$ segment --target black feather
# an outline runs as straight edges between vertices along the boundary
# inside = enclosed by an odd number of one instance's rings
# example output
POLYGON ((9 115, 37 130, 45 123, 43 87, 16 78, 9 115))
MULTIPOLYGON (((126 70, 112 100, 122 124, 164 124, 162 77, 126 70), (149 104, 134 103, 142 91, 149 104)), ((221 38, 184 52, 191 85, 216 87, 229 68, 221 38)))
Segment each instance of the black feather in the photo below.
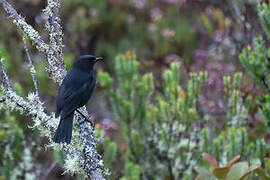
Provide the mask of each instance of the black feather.
POLYGON ((61 117, 61 119, 57 129, 55 135, 53 139, 53 141, 57 143, 61 143, 65 142, 69 144, 71 142, 72 132, 72 126, 73 122, 74 112, 64 118, 61 117))
POLYGON ((61 85, 58 92, 58 96, 56 102, 56 111, 55 116, 58 117, 61 115, 61 119, 59 124, 55 135, 53 141, 57 143, 61 143, 65 142, 69 144, 71 142, 72 134, 72 128, 74 113, 76 109, 85 105, 88 101, 92 95, 96 81, 96 77, 94 71, 94 64, 99 60, 103 58, 97 58, 93 56, 89 55, 85 55, 79 57, 75 62, 69 72, 68 72, 61 85))

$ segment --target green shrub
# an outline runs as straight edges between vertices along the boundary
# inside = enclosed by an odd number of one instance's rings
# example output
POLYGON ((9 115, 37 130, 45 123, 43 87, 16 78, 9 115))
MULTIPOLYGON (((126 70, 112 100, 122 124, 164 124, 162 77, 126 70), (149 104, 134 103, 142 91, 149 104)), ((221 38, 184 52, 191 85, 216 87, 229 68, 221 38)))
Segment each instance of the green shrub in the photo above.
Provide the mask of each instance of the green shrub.
POLYGON ((113 110, 119 121, 120 132, 122 132, 128 147, 128 151, 120 153, 125 155, 125 174, 124 179, 133 176, 131 172, 127 171, 131 166, 140 167, 138 171, 142 178, 155 178, 160 177, 161 179, 170 177, 179 178, 186 176, 191 177, 192 166, 196 164, 196 160, 199 154, 198 149, 199 143, 195 140, 199 138, 199 129, 195 126, 199 119, 196 105, 202 86, 208 74, 204 72, 196 73, 190 73, 185 90, 179 83, 180 67, 179 63, 175 62, 171 63, 169 70, 165 71, 164 76, 164 82, 159 83, 164 87, 161 93, 156 90, 156 81, 151 73, 147 73, 143 75, 139 74, 140 63, 136 59, 135 55, 129 52, 125 55, 120 55, 116 57, 115 64, 115 68, 117 76, 117 88, 113 87, 113 80, 108 73, 100 72, 98 76, 101 86, 105 88, 106 94, 110 97, 113 110))

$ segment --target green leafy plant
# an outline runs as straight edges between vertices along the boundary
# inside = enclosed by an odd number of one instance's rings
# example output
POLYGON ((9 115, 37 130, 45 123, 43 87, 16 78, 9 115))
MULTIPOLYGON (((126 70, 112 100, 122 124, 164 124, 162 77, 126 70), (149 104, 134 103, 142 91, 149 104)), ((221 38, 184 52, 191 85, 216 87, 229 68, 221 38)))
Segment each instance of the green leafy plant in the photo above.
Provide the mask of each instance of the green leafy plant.
MULTIPOLYGON (((253 45, 243 49, 241 54, 240 54, 239 58, 241 62, 257 85, 260 87, 263 93, 261 96, 257 98, 257 102, 264 117, 265 124, 269 127, 270 125, 270 60, 269 62, 270 54, 270 49, 266 47, 265 40, 259 36, 254 39, 253 45)), ((270 37, 270 28, 269 24, 270 10, 270 3, 263 3, 258 5, 258 12, 262 26, 269 40, 270 37)))
MULTIPOLYGON (((30 145, 24 134, 25 124, 21 122, 22 116, 17 113, 10 113, 11 109, 7 110, 4 107, 6 106, 6 102, 2 102, 0 105, 0 114, 1 118, 0 131, 0 160, 1 158, 0 167, 1 165, 0 179, 18 179, 24 177, 28 179, 34 179, 38 177, 39 173, 38 169, 35 168, 34 164, 35 156, 32 154, 34 142, 30 145)), ((19 94, 23 93, 21 85, 17 82, 14 86, 15 91, 19 94)), ((0 88, 0 97, 4 95, 0 88)))
POLYGON ((99 142, 98 149, 102 152, 103 156, 104 167, 107 168, 106 170, 107 175, 115 176, 115 172, 113 172, 109 169, 108 168, 113 167, 116 162, 116 158, 118 149, 117 144, 110 139, 109 137, 105 137, 104 135, 104 131, 101 127, 100 129, 100 124, 96 124, 95 129, 95 134, 99 142))
POLYGON ((196 180, 210 180, 208 179, 215 180, 243 180, 248 178, 250 174, 254 173, 258 175, 259 176, 261 180, 266 180, 270 179, 270 175, 269 177, 264 170, 257 165, 249 167, 249 163, 245 161, 236 163, 236 161, 240 159, 240 155, 235 156, 227 165, 220 167, 216 159, 210 155, 206 153, 203 153, 202 156, 204 160, 208 162, 211 166, 212 171, 211 172, 204 168, 198 166, 194 168, 198 174, 196 180))
POLYGON ((199 130, 196 130, 195 124, 199 117, 197 112, 196 105, 199 94, 207 75, 205 72, 195 73, 190 73, 190 79, 187 81, 186 90, 179 85, 180 67, 179 63, 173 62, 168 70, 164 74, 164 82, 159 83, 164 87, 164 92, 157 92, 155 81, 153 75, 149 73, 142 75, 139 74, 139 64, 134 54, 127 52, 126 55, 120 55, 116 57, 115 65, 116 69, 118 86, 115 90, 113 87, 113 80, 108 73, 100 72, 98 76, 101 85, 111 99, 112 108, 120 122, 120 127, 128 147, 125 158, 125 168, 130 167, 132 163, 134 166, 139 165, 140 169, 140 176, 147 178, 153 178, 159 176, 162 178, 171 177, 171 178, 190 177, 193 165, 195 165, 198 144, 196 141, 199 135, 199 130))
POLYGON ((134 164, 131 162, 127 162, 125 165, 125 176, 120 179, 121 180, 140 180, 140 169, 139 165, 134 164))

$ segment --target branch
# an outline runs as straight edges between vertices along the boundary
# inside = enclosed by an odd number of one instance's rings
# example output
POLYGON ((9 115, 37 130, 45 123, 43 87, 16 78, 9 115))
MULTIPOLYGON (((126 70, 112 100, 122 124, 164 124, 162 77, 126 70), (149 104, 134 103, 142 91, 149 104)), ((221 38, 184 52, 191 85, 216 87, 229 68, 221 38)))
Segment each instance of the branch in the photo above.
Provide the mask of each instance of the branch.
POLYGON ((1 59, 0 64, 0 74, 2 81, 4 89, 4 97, 5 101, 8 101, 17 106, 19 107, 16 109, 25 114, 30 115, 38 119, 42 123, 37 123, 39 124, 43 123, 44 127, 46 127, 52 130, 52 132, 56 130, 55 126, 48 122, 53 122, 53 117, 45 113, 41 103, 38 105, 34 98, 28 98, 33 100, 33 102, 30 102, 26 100, 20 96, 15 93, 10 85, 7 74, 3 68, 2 61, 4 59, 1 59))
POLYGON ((7 75, 3 69, 2 63, 3 59, 2 57, 0 60, 0 74, 2 81, 4 89, 4 90, 8 91, 10 88, 10 83, 9 83, 7 75))
POLYGON ((35 91, 38 96, 39 92, 38 94, 37 80, 35 74, 36 72, 31 59, 26 43, 25 37, 23 35, 24 48, 27 56, 29 68, 30 68, 30 73, 32 77, 32 80, 34 85, 35 91))
MULTIPOLYGON (((66 144, 63 144, 63 149, 68 156, 77 160, 84 170, 86 174, 90 179, 95 180, 104 180, 103 173, 101 157, 96 150, 96 145, 94 135, 94 129, 89 122, 84 120, 80 115, 77 122, 77 126, 79 127, 79 135, 82 142, 83 150, 83 157, 80 153, 80 148, 75 145, 79 140, 72 141, 70 145, 66 144)), ((45 136, 51 141, 54 133, 56 129, 58 123, 53 115, 49 115, 45 113, 41 102, 36 98, 39 96, 34 95, 31 97, 28 96, 28 101, 23 98, 15 93, 12 89, 9 83, 8 77, 6 73, 3 68, 1 61, 0 64, 0 74, 4 87, 5 101, 9 101, 11 105, 14 104, 16 109, 24 114, 34 117, 34 127, 45 128, 45 136)), ((88 119, 89 117, 84 107, 80 109, 88 119)))
POLYGON ((63 34, 61 26, 61 21, 59 13, 60 4, 59 0, 47 0, 47 6, 44 10, 44 14, 45 12, 48 16, 48 22, 47 26, 48 26, 50 41, 51 45, 55 46, 55 50, 54 55, 56 56, 58 64, 62 69, 66 69, 65 68, 62 57, 62 53, 63 43, 62 45, 63 39, 63 34))
MULTIPOLYGON (((59 0, 48 0, 48 5, 44 12, 49 13, 49 23, 50 45, 46 44, 35 29, 27 23, 6 0, 0 0, 0 2, 10 17, 13 18, 13 22, 35 43, 37 49, 45 54, 49 66, 47 70, 49 77, 59 84, 61 83, 65 76, 66 72, 62 56, 62 40, 63 36, 62 29, 60 25, 59 10, 59 0)), ((89 179, 102 180, 104 179, 103 174, 103 167, 100 155, 96 152, 96 143, 94 140, 94 129, 86 119, 85 121, 82 115, 80 115, 77 124, 79 128, 81 143, 82 141, 83 153, 78 145, 78 139, 75 138, 73 142, 69 145, 65 144, 62 147, 70 159, 77 159, 78 163, 81 165, 89 179)), ((4 89, 4 96, 3 100, 5 103, 16 104, 11 108, 16 108, 23 113, 32 116, 35 124, 34 126, 38 126, 46 132, 45 137, 46 135, 51 143, 52 141, 52 136, 56 129, 58 121, 54 117, 53 115, 49 115, 44 112, 43 104, 40 101, 38 95, 29 94, 28 100, 26 100, 15 93, 12 89, 8 80, 8 79, 0 61, 0 74, 2 78, 4 89)), ((87 114, 88 114, 85 108, 81 108, 82 114, 87 114)), ((90 120, 89 115, 88 118, 90 120)))
POLYGON ((43 52, 47 52, 50 48, 50 46, 44 42, 41 38, 39 34, 32 26, 27 23, 26 23, 25 19, 21 17, 13 7, 5 0, 0 0, 0 2, 9 16, 12 18, 13 18, 13 23, 26 34, 29 36, 32 41, 36 44, 36 48, 41 51, 43 52))
POLYGON ((35 44, 37 49, 42 52, 46 55, 49 66, 47 70, 49 74, 50 78, 51 78, 56 82, 59 84, 62 80, 64 76, 66 73, 64 66, 64 64, 62 58, 62 53, 57 55, 58 49, 62 49, 62 47, 57 47, 61 41, 59 41, 59 43, 55 45, 54 44, 50 45, 46 44, 41 38, 38 32, 30 25, 26 22, 24 18, 22 18, 12 6, 5 0, 0 0, 0 2, 10 17, 13 18, 13 23, 27 35, 35 44))
POLYGON ((80 117, 77 122, 78 127, 79 125, 79 132, 81 141, 82 139, 84 158, 84 168, 86 175, 92 179, 99 180, 104 180, 103 173, 103 166, 101 163, 101 156, 97 153, 96 148, 95 138, 94 133, 94 129, 88 121, 85 121, 85 119, 81 117, 80 117))
POLYGON ((48 4, 44 12, 48 14, 49 18, 48 19, 49 25, 50 39, 50 43, 55 45, 59 46, 59 50, 62 50, 62 40, 63 36, 62 29, 60 23, 61 23, 59 15, 59 12, 60 4, 58 0, 47 0, 48 4))
POLYGON ((238 17, 243 23, 244 19, 244 16, 242 15, 240 10, 238 6, 235 1, 232 1, 232 4, 237 18, 238 17))

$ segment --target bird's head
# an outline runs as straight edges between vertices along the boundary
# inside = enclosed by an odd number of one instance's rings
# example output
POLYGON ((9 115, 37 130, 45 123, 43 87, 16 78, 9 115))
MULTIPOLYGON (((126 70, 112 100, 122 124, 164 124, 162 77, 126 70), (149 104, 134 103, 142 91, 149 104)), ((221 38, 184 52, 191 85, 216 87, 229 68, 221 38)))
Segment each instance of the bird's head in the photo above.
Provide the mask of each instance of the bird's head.
POLYGON ((95 63, 103 59, 102 57, 96 57, 92 55, 81 55, 83 56, 79 56, 77 60, 75 62, 73 66, 82 70, 83 70, 87 71, 92 69, 95 63))
POLYGON ((78 61, 85 61, 91 64, 94 64, 100 60, 104 59, 101 57, 96 57, 92 55, 81 55, 83 56, 79 56, 78 61))

